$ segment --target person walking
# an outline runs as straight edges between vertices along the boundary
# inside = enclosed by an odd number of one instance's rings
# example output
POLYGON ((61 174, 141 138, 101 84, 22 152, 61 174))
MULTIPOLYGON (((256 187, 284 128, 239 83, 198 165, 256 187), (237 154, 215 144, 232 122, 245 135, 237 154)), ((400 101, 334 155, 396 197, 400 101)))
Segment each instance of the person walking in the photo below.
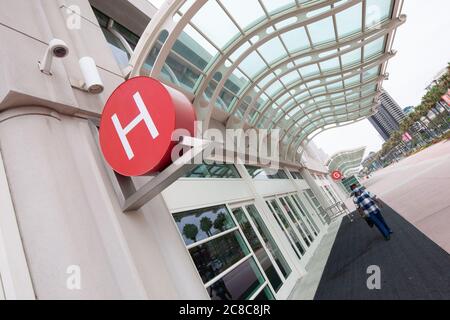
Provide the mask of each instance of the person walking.
POLYGON ((378 229, 386 240, 390 240, 391 235, 393 232, 392 231, 385 221, 381 213, 380 207, 384 205, 372 194, 366 190, 361 187, 358 187, 355 183, 351 187, 353 197, 353 201, 356 206, 358 211, 366 220, 370 226, 372 222, 378 229))

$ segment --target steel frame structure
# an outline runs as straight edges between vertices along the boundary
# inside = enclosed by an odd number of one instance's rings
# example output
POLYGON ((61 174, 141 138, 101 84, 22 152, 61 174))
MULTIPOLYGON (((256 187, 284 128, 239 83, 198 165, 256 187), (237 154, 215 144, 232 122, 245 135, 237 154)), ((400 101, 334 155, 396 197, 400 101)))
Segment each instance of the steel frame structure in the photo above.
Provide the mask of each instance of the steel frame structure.
POLYGON ((267 8, 265 0, 251 0, 263 14, 259 19, 245 26, 239 23, 229 8, 229 0, 167 0, 159 9, 145 30, 131 57, 126 73, 129 78, 144 74, 157 78, 173 87, 180 87, 179 83, 170 83, 162 77, 162 72, 171 54, 184 60, 200 76, 191 91, 181 88, 183 92, 189 91, 199 120, 203 121, 205 129, 209 127, 210 120, 217 112, 226 114, 224 124, 229 128, 242 128, 281 129, 283 157, 287 161, 300 162, 303 146, 323 131, 355 122, 368 117, 375 112, 383 81, 387 76, 386 70, 389 59, 395 56, 392 46, 397 28, 406 22, 406 16, 402 14, 403 0, 381 0, 376 2, 385 4, 387 15, 369 24, 370 0, 292 0, 290 5, 272 11, 267 8), (187 34, 194 29, 217 53, 203 70, 173 50, 181 34, 187 34), (213 3, 238 32, 222 47, 208 36, 208 31, 196 24, 196 17, 206 11, 213 3), (351 10, 360 11, 361 22, 356 24, 357 28, 349 34, 340 34, 340 17, 351 10), (315 41, 313 26, 325 21, 332 21, 333 32, 324 43, 315 41), (294 51, 290 49, 285 37, 288 33, 300 30, 306 34, 304 48, 294 51), (244 62, 255 54, 265 65, 251 76, 244 69, 244 62), (276 41, 281 44, 278 58, 271 62, 263 53, 262 48, 276 41), (246 83, 236 93, 226 86, 236 73, 242 76, 246 83), (160 49, 149 72, 144 67, 147 57, 158 44, 160 49), (225 108, 219 108, 220 97, 224 92, 234 98, 225 108), (355 52, 360 53, 357 61, 345 62, 355 52), (331 70, 324 70, 323 65, 337 62, 331 70), (369 48, 382 43, 381 47, 371 54, 369 48), (311 74, 304 74, 305 69, 317 70, 311 74), (287 83, 282 79, 288 77, 292 80, 287 83))
POLYGON ((330 171, 330 172, 338 170, 347 178, 350 173, 350 175, 354 174, 361 165, 367 147, 362 147, 356 149, 339 152, 335 154, 327 161, 327 165, 330 171))

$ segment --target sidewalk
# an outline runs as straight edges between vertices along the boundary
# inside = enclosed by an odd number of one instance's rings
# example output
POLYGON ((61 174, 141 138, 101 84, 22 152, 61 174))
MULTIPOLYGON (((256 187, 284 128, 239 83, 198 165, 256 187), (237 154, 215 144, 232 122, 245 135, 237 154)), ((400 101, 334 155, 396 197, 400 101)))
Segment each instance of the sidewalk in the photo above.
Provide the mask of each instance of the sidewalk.
POLYGON ((326 264, 341 224, 342 218, 338 218, 337 220, 331 223, 326 234, 322 239, 320 244, 306 267, 307 274, 298 281, 289 298, 289 300, 313 300, 320 282, 326 264))
POLYGON ((395 232, 390 241, 385 241, 377 229, 370 229, 364 220, 358 219, 351 224, 347 218, 342 221, 315 295, 315 299, 320 300, 340 299, 365 300, 382 299, 386 300, 409 299, 450 299, 450 255, 423 234, 389 207, 384 206, 383 214, 387 222, 395 232), (379 266, 381 271, 381 290, 369 290, 367 286, 367 279, 371 276, 367 272, 367 268, 373 265, 379 266))
POLYGON ((375 173, 373 177, 363 183, 369 190, 376 194, 403 217, 410 222, 450 254, 450 140, 433 146, 415 155, 405 159, 400 162, 375 173))

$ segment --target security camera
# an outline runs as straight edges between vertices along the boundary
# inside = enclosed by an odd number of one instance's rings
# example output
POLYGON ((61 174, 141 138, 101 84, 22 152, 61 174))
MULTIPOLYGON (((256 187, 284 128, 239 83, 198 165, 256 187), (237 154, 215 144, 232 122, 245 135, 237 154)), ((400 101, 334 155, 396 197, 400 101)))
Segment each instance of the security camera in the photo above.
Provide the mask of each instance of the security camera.
POLYGON ((104 86, 99 74, 95 61, 92 57, 84 57, 79 60, 79 64, 84 78, 84 82, 83 89, 87 90, 90 94, 99 94, 103 92, 104 86))
POLYGON ((43 58, 39 63, 40 71, 48 75, 51 75, 51 68, 53 60, 53 57, 62 58, 66 57, 69 53, 69 49, 67 45, 63 40, 58 39, 54 39, 50 41, 43 58))

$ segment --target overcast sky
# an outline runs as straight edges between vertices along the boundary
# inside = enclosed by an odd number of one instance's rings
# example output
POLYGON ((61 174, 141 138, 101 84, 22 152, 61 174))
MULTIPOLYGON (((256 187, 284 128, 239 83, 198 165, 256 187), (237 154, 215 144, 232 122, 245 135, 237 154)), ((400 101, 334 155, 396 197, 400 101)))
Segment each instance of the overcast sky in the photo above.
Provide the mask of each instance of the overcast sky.
MULTIPOLYGON (((389 81, 384 81, 383 86, 399 104, 402 108, 413 105, 418 105, 425 92, 425 88, 439 71, 445 67, 450 60, 450 42, 449 38, 450 22, 450 0, 405 0, 403 11, 408 17, 407 22, 398 29, 393 48, 398 51, 397 56, 390 60, 388 65, 389 81)), ((342 150, 346 150, 363 146, 367 146, 366 155, 371 151, 377 151, 381 148, 383 141, 367 119, 358 123, 345 127, 325 131, 314 139, 317 146, 321 148, 330 155, 342 150)))

